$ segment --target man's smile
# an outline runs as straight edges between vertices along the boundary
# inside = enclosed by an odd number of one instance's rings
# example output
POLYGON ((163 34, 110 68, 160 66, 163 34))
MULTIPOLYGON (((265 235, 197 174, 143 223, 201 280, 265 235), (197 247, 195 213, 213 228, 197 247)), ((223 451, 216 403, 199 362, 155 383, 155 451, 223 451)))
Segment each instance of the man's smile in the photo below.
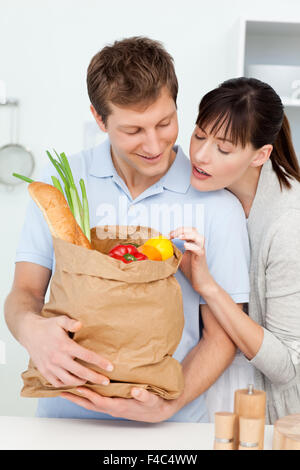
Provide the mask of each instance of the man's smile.
POLYGON ((162 155, 163 157, 163 152, 159 154, 158 155, 153 157, 154 156, 147 156, 142 154, 136 153, 137 156, 140 157, 149 162, 156 162, 161 159, 162 155))

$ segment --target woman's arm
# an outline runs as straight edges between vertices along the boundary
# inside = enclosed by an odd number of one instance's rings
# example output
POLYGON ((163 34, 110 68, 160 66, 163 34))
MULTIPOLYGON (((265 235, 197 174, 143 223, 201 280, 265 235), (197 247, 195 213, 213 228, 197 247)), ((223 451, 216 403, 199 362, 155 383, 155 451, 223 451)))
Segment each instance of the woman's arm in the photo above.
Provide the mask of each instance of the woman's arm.
POLYGON ((193 287, 204 299, 217 320, 232 340, 248 359, 252 359, 258 351, 262 343, 264 334, 262 327, 252 320, 248 315, 243 312, 241 305, 235 303, 228 293, 220 286, 214 280, 209 271, 206 260, 204 244, 204 238, 200 236, 196 229, 180 228, 170 234, 171 238, 178 238, 186 240, 185 247, 185 252, 180 267, 184 274, 190 281, 193 287))
POLYGON ((232 340, 250 361, 257 354, 262 344, 264 335, 263 328, 250 318, 247 314, 243 312, 241 304, 236 304, 227 292, 223 289, 212 279, 211 283, 207 284, 203 290, 200 293, 204 299, 217 320, 232 340))
POLYGON ((180 267, 194 287, 207 302, 212 312, 225 330, 238 347, 253 364, 274 383, 285 384, 291 381, 296 375, 295 364, 300 364, 300 252, 300 211, 295 209, 293 214, 287 213, 279 222, 267 250, 266 269, 266 297, 265 301, 266 309, 265 327, 260 326, 244 313, 234 302, 231 298, 214 280, 209 272, 205 257, 204 238, 194 229, 180 228, 170 234, 170 238, 180 238, 186 241, 185 246, 186 250, 180 267))
POLYGON ((271 226, 263 251, 263 261, 265 268, 265 301, 264 338, 262 346, 252 362, 260 370, 274 383, 285 385, 295 378, 298 386, 300 382, 299 374, 300 356, 300 209, 295 208, 284 212, 271 226))

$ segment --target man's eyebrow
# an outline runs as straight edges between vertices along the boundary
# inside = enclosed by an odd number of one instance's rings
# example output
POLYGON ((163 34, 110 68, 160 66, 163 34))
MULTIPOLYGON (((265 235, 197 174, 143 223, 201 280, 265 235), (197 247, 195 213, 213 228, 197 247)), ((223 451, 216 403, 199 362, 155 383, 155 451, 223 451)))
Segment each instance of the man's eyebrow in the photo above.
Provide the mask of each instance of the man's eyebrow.
MULTIPOLYGON (((119 128, 134 129, 140 129, 140 126, 132 124, 133 125, 125 124, 121 124, 117 127, 119 128)), ((172 117, 176 112, 176 111, 177 110, 173 111, 161 119, 158 123, 159 124, 167 119, 172 117)))
POLYGON ((137 125, 129 125, 125 124, 121 124, 117 127, 120 128, 132 128, 137 129, 141 127, 137 125))
POLYGON ((176 112, 178 110, 175 110, 173 111, 166 116, 161 119, 158 124, 167 119, 172 117, 176 112))

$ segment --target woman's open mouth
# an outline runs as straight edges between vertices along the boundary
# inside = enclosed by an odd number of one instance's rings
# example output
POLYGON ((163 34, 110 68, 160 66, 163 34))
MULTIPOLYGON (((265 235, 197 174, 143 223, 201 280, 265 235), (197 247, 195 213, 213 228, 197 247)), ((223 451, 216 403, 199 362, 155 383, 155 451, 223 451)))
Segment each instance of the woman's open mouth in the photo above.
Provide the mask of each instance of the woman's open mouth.
POLYGON ((197 167, 193 165, 193 175, 197 178, 203 180, 207 179, 212 176, 213 175, 211 175, 207 173, 199 167, 197 167))

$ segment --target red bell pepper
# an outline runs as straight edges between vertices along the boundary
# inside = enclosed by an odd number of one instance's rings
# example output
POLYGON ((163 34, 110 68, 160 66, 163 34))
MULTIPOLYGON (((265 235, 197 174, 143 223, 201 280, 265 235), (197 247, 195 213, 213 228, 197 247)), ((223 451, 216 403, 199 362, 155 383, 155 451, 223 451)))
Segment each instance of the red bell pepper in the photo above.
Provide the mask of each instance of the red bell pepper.
POLYGON ((123 262, 127 264, 133 262, 133 261, 144 260, 148 259, 148 257, 142 253, 140 253, 135 245, 128 244, 124 244, 122 245, 118 245, 109 251, 108 255, 116 259, 122 260, 123 262))

